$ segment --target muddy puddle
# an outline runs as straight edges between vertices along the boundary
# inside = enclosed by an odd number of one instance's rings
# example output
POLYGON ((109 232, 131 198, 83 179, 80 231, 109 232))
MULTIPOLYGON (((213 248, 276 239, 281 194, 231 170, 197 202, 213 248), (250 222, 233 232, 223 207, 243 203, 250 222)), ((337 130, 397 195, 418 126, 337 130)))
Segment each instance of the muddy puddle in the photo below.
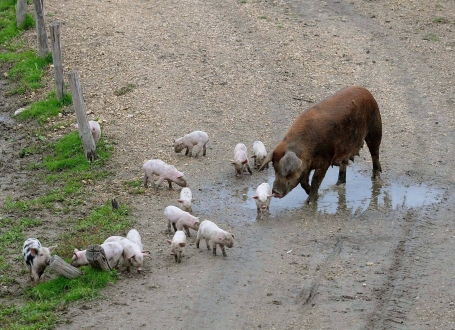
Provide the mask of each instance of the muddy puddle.
MULTIPOLYGON (((408 178, 387 183, 387 178, 383 175, 384 180, 373 181, 370 177, 370 171, 362 170, 358 165, 349 165, 347 173, 347 184, 339 186, 335 186, 338 176, 338 167, 329 168, 319 190, 319 198, 316 204, 308 206, 305 202, 307 195, 300 185, 295 188, 285 197, 281 199, 273 198, 270 205, 270 216, 275 217, 286 212, 307 208, 311 208, 322 214, 335 214, 340 211, 360 214, 370 207, 385 207, 392 210, 399 208, 417 208, 439 202, 443 195, 443 189, 432 187, 424 183, 410 182, 408 178)), ((255 200, 251 197, 255 195, 257 178, 253 180, 248 178, 234 184, 228 180, 219 187, 216 192, 218 198, 208 198, 204 204, 207 208, 200 211, 207 211, 217 209, 223 214, 229 212, 231 221, 238 222, 253 222, 257 220, 255 200)), ((269 168, 268 172, 262 178, 272 186, 274 179, 274 170, 269 168)))

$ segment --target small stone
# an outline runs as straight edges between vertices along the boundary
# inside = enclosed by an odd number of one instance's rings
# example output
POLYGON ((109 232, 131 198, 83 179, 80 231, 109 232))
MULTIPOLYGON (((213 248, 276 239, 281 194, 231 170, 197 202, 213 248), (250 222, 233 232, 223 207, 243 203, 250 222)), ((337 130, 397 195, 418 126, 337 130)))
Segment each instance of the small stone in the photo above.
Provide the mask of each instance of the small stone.
POLYGON ((19 115, 21 113, 26 109, 24 108, 21 108, 17 109, 14 113, 15 116, 19 115))

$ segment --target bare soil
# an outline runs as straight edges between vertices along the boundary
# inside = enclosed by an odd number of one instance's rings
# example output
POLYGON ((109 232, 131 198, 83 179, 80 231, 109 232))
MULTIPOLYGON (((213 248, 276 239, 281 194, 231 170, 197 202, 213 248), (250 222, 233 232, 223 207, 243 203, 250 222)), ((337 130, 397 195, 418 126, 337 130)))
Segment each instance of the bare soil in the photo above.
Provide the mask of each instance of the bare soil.
MULTIPOLYGON (((45 1, 46 22, 61 21, 64 71, 78 70, 90 119, 100 119, 104 136, 118 142, 110 167, 116 175, 96 183, 93 188, 100 202, 114 198, 131 206, 145 246, 154 258, 146 261, 143 275, 123 272, 118 282, 104 291, 102 299, 69 306, 61 329, 111 329, 115 328, 176 329, 403 329, 455 329, 453 193, 455 177, 451 167, 454 159, 455 47, 455 1, 445 0, 368 1, 364 0, 288 1, 163 1, 134 0, 64 1, 45 1), (326 176, 317 205, 305 205, 306 194, 298 187, 294 196, 271 201, 271 215, 259 221, 251 194, 260 183, 273 180, 273 168, 237 179, 230 161, 237 142, 249 145, 260 139, 270 151, 280 141, 293 119, 304 109, 348 85, 360 85, 369 89, 378 101, 383 121, 383 141, 381 146, 382 180, 372 184, 367 178, 372 168, 368 151, 363 149, 354 166, 349 166, 346 187, 334 187, 336 180, 326 176), (203 243, 198 251, 193 234, 179 265, 169 253, 163 208, 176 204, 180 188, 169 190, 164 184, 156 194, 151 188, 143 194, 131 194, 124 182, 142 179, 141 167, 146 159, 159 158, 183 170, 196 199, 192 212, 202 219, 210 219, 236 236, 235 246, 227 251, 227 257, 211 255, 203 243), (190 158, 173 152, 172 140, 194 130, 205 130, 212 139, 206 157, 190 158), (130 84, 135 86, 130 92, 117 96, 113 93, 130 84)), ((1 180, 0 203, 13 190, 1 180)), ((31 45, 36 38, 32 30, 27 37, 31 45)), ((13 185, 16 172, 7 171, 13 185)), ((61 121, 76 120, 69 113, 61 121)))

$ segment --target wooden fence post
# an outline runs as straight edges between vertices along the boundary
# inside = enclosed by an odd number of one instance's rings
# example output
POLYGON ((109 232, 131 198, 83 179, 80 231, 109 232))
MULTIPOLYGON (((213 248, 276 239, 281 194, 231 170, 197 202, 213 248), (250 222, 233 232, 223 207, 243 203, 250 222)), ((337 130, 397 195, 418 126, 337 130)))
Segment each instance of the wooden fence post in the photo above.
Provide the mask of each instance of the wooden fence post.
POLYGON ((98 245, 94 244, 96 245, 90 245, 86 250, 86 256, 87 260, 92 268, 94 268, 99 269, 104 271, 108 271, 112 270, 107 258, 104 250, 102 246, 98 245))
POLYGON ((18 28, 22 25, 25 20, 26 14, 27 4, 27 0, 18 0, 16 6, 16 27, 18 28))
POLYGON ((96 149, 95 144, 88 121, 87 117, 85 104, 83 98, 82 92, 77 71, 72 71, 68 76, 72 98, 73 103, 76 115, 79 132, 83 147, 87 160, 92 161, 97 159, 96 149))
POLYGON ((44 19, 44 13, 42 0, 34 0, 35 15, 36 21, 36 26, 38 38, 39 50, 39 56, 43 58, 47 56, 48 56, 49 52, 46 29, 44 19))
POLYGON ((57 100, 61 101, 65 93, 62 58, 60 36, 60 22, 55 22, 50 25, 51 48, 52 52, 54 69, 54 73, 56 90, 56 96, 57 100))

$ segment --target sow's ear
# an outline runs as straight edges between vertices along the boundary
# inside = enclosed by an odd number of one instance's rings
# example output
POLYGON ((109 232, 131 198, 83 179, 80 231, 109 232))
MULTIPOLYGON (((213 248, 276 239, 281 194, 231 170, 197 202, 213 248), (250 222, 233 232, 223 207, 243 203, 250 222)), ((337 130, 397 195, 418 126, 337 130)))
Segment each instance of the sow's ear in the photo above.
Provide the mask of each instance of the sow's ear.
POLYGON ((290 151, 286 151, 285 155, 283 156, 279 162, 279 170, 281 175, 285 177, 291 174, 299 168, 302 164, 302 160, 299 158, 297 156, 294 152, 290 151))
POLYGON ((267 154, 267 155, 264 159, 262 163, 262 164, 258 170, 258 171, 262 171, 268 163, 272 160, 273 156, 273 151, 272 151, 267 154))

